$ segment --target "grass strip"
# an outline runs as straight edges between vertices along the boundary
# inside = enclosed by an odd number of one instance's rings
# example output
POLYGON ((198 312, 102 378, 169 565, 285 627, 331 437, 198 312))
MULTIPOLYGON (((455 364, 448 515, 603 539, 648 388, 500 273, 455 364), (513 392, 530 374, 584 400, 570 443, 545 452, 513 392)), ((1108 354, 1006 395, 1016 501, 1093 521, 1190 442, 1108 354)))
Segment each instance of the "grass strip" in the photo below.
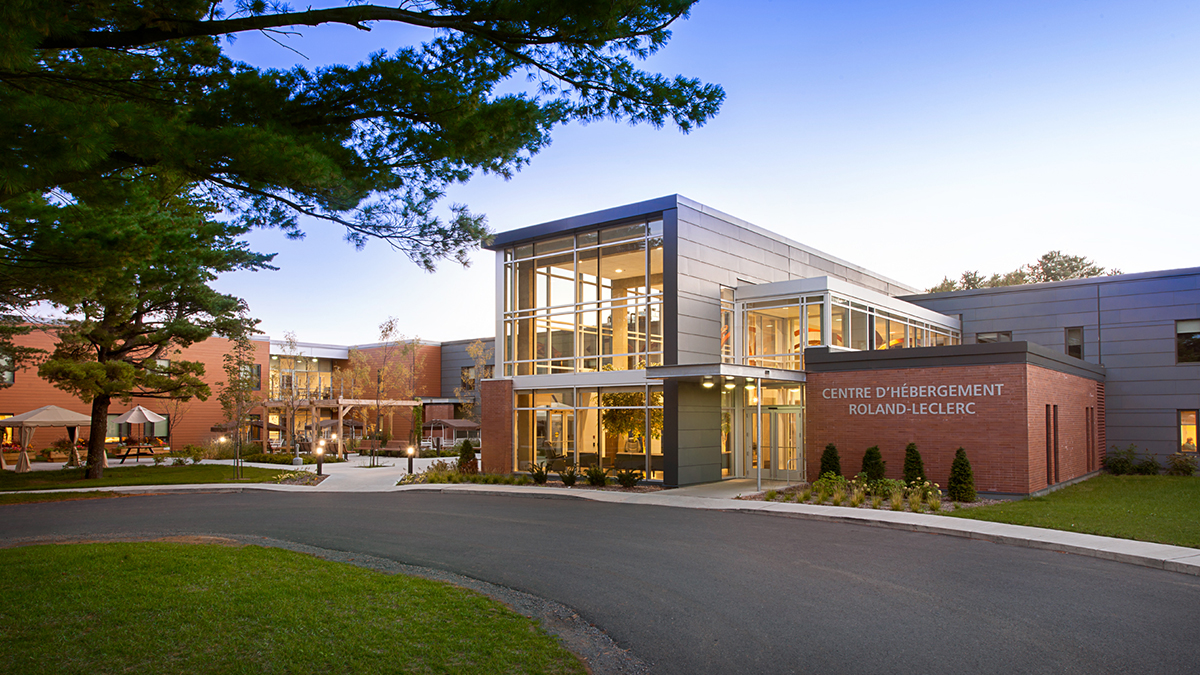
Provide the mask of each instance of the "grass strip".
POLYGON ((24 547, 0 550, 0 598, 0 630, 5 646, 0 673, 106 673, 129 672, 182 673, 584 673, 583 665, 535 623, 472 591, 423 579, 385 574, 278 549, 167 543, 107 543, 24 547))
MULTIPOLYGON (((186 466, 155 466, 145 465, 106 468, 102 479, 91 480, 85 479, 85 469, 81 468, 46 471, 33 471, 19 474, 12 472, 0 472, 0 491, 154 485, 240 482, 234 480, 234 467, 230 465, 201 464, 186 466)), ((266 482, 278 475, 279 470, 243 466, 243 482, 266 482)))
POLYGON ((1200 520, 1197 516, 1197 507, 1200 503, 1200 478, 1163 476, 1116 476, 1103 474, 1044 496, 996 505, 956 510, 950 514, 956 517, 1039 527, 1190 547, 1200 549, 1200 520))

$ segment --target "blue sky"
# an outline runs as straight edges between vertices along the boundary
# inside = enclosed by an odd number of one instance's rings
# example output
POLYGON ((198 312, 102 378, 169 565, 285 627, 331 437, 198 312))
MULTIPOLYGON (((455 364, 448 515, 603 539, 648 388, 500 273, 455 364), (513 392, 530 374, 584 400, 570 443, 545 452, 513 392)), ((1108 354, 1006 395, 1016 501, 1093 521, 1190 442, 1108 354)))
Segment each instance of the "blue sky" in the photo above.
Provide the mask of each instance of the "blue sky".
MULTIPOLYGON (((1007 272, 1054 248, 1130 272, 1197 266, 1200 256, 1200 3, 1190 2, 794 2, 701 0, 688 20, 677 24, 669 47, 644 65, 648 70, 696 77, 725 86, 728 100, 715 120, 691 133, 614 123, 570 124, 555 131, 553 144, 511 181, 485 176, 453 189, 446 202, 465 202, 499 232, 675 192, 919 288, 968 270, 1007 272)), ((244 297, 268 335, 294 330, 302 341, 348 344, 375 341, 376 326, 389 315, 400 317, 405 334, 439 341, 487 336, 493 332, 493 253, 480 252, 466 271, 451 263, 428 275, 378 241, 357 252, 329 225, 310 223, 306 240, 293 243, 274 230, 252 234, 255 249, 278 253, 279 272, 230 274, 219 281, 219 289, 244 297)), ((379 27, 368 34, 346 27, 319 27, 287 40, 305 59, 256 35, 244 35, 229 49, 232 57, 258 65, 280 67, 358 62, 377 49, 403 46, 431 35, 416 29, 379 27)))

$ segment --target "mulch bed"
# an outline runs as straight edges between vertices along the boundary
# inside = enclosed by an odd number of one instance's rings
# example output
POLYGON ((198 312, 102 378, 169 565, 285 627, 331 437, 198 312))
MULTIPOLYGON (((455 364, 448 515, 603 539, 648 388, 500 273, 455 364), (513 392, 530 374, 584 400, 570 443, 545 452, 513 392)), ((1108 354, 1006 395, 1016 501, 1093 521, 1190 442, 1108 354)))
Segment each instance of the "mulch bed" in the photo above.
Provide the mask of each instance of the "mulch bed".
POLYGON ((548 480, 544 487, 552 487, 563 488, 574 490, 592 490, 626 492, 645 493, 662 491, 664 489, 661 485, 653 484, 638 485, 631 488, 625 488, 618 485, 610 485, 602 487, 589 485, 584 481, 577 482, 569 488, 560 481, 556 480, 548 480))
MULTIPOLYGON (((974 502, 953 502, 943 499, 940 512, 934 512, 925 507, 920 513, 932 514, 943 513, 956 510, 1004 503, 1008 500, 979 498, 974 502)), ((801 503, 813 505, 827 505, 832 506, 829 502, 818 504, 812 499, 806 502, 800 502, 796 501, 805 488, 800 486, 793 486, 776 491, 776 497, 772 502, 783 503, 801 503), (787 500, 781 499, 786 496, 787 500)), ((863 503, 856 507, 851 506, 848 497, 839 505, 843 507, 885 511, 892 511, 890 499, 884 498, 879 509, 872 509, 870 498, 865 499, 863 503)), ((766 492, 738 496, 735 499, 749 501, 766 501, 766 492)), ((905 499, 903 511, 908 511, 908 501, 905 499)))

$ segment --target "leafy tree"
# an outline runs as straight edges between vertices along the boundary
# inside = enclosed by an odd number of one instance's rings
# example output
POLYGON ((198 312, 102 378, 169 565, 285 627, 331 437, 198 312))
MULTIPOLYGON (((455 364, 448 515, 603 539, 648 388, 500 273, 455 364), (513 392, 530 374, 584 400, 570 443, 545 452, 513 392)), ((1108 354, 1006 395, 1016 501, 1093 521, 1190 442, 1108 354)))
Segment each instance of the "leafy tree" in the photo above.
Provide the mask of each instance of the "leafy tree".
MULTIPOLYGON (((375 397, 374 434, 382 447, 391 438, 390 431, 386 431, 383 423, 385 416, 390 430, 395 410, 391 407, 384 408, 382 403, 385 399, 410 400, 415 397, 417 381, 424 364, 424 357, 419 354, 420 341, 416 337, 410 340, 400 333, 398 319, 389 317, 379 325, 378 348, 358 357, 374 369, 374 391, 375 397)), ((419 434, 421 424, 417 404, 410 412, 410 421, 419 434)), ((377 454, 372 448, 371 465, 375 465, 377 454)), ((355 358, 352 353, 352 365, 355 358)))
POLYGON ((671 23, 686 17, 695 0, 423 0, 385 7, 345 0, 341 7, 297 10, 266 0, 117 0, 86 4, 70 0, 11 0, 0 4, 0 202, 0 224, 28 218, 45 225, 77 218, 70 205, 121 182, 123 173, 178 178, 188 194, 220 209, 241 226, 275 226, 301 237, 297 218, 302 215, 344 226, 348 240, 360 247, 371 237, 382 238, 427 270, 446 257, 462 263, 488 234, 483 218, 455 204, 447 221, 433 213, 448 187, 481 172, 510 177, 550 142, 552 128, 570 121, 617 120, 661 126, 669 122, 685 133, 714 117, 725 94, 719 87, 679 76, 669 78, 640 70, 636 63, 660 51, 669 42, 671 23), (382 22, 430 32, 424 43, 375 53, 359 65, 275 70, 232 61, 221 43, 249 30, 280 36, 337 24, 367 30, 382 22))
POLYGON ((295 331, 286 331, 284 336, 278 357, 278 366, 270 369, 269 398, 280 405, 283 412, 283 424, 286 444, 293 450, 294 457, 299 457, 299 446, 295 439, 296 415, 303 402, 304 397, 295 379, 295 366, 301 356, 295 331))
MULTIPOLYGON (((250 422, 250 412, 258 403, 258 396, 255 392, 259 385, 259 378, 254 371, 255 359, 255 350, 248 333, 241 333, 234 337, 230 348, 223 357, 223 368, 226 378, 222 383, 218 396, 226 419, 234 433, 235 467, 235 478, 241 478, 241 452, 244 433, 242 427, 250 422)), ((243 323, 248 326, 257 323, 244 316, 243 323)))
POLYGON ((1059 251, 1050 251, 1031 264, 1025 265, 1005 274, 993 274, 986 279, 976 271, 965 271, 957 281, 946 277, 938 284, 928 289, 926 293, 936 293, 983 288, 1002 287, 1100 276, 1122 274, 1119 269, 1107 269, 1084 257, 1066 255, 1059 251))
POLYGON ((494 350, 490 348, 481 340, 476 340, 467 346, 467 354, 473 360, 473 365, 463 375, 462 382, 454 391, 455 395, 460 401, 460 410, 463 418, 479 422, 481 414, 480 405, 479 381, 492 377, 492 367, 490 363, 493 357, 494 350))
POLYGON ((135 181, 115 199, 125 199, 123 206, 110 203, 104 211, 117 216, 113 223, 79 219, 66 220, 54 228, 30 223, 9 230, 34 257, 75 256, 80 248, 100 257, 98 264, 84 271, 40 278, 38 291, 66 317, 51 328, 58 338, 54 350, 39 368, 39 376, 92 405, 88 478, 101 478, 108 408, 114 398, 128 401, 132 396, 166 398, 208 398, 203 363, 169 358, 182 349, 217 334, 236 335, 247 329, 242 300, 216 292, 208 285, 222 271, 266 269, 271 257, 252 253, 237 239, 246 229, 210 220, 210 210, 167 189, 164 196, 147 192, 148 183, 135 181))
POLYGON ((910 443, 906 446, 903 473, 903 480, 907 482, 922 481, 926 479, 923 463, 923 460, 915 443, 910 443))
POLYGON ((955 457, 952 463, 950 476, 948 484, 948 499, 957 502, 975 502, 976 494, 972 468, 964 449, 960 447, 956 452, 955 457))
POLYGON ((868 480, 880 480, 885 477, 886 467, 886 463, 882 458, 881 452, 878 446, 872 446, 866 450, 862 462, 861 473, 865 474, 868 480))
MULTIPOLYGON (((646 433, 646 395, 638 390, 630 392, 614 392, 601 394, 601 422, 605 432, 612 435, 632 437, 642 444, 646 433)), ((662 392, 652 392, 650 396, 650 436, 656 439, 661 437, 663 427, 662 392)))
POLYGON ((1030 283, 1039 283, 1120 274, 1120 270, 1109 270, 1096 264, 1086 257, 1066 255, 1057 250, 1048 252, 1042 256, 1034 263, 1026 267, 1030 283))
POLYGON ((826 445, 820 460, 820 467, 819 476, 823 476, 827 473, 832 473, 839 476, 842 475, 840 463, 840 456, 836 447, 833 443, 826 445))

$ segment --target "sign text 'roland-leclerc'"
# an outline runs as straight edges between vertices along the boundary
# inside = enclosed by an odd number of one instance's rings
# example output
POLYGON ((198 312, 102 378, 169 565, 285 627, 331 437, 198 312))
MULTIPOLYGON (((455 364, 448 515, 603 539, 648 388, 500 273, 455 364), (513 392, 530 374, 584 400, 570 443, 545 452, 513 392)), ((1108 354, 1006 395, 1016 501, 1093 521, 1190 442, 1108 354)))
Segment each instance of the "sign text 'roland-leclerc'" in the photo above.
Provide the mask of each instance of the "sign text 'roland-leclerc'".
POLYGON ((878 386, 872 387, 828 388, 822 389, 822 397, 828 400, 849 400, 849 415, 976 415, 976 399, 1002 396, 1003 383, 986 384, 971 384, 878 386), (968 400, 952 400, 948 399, 972 399, 968 400))

